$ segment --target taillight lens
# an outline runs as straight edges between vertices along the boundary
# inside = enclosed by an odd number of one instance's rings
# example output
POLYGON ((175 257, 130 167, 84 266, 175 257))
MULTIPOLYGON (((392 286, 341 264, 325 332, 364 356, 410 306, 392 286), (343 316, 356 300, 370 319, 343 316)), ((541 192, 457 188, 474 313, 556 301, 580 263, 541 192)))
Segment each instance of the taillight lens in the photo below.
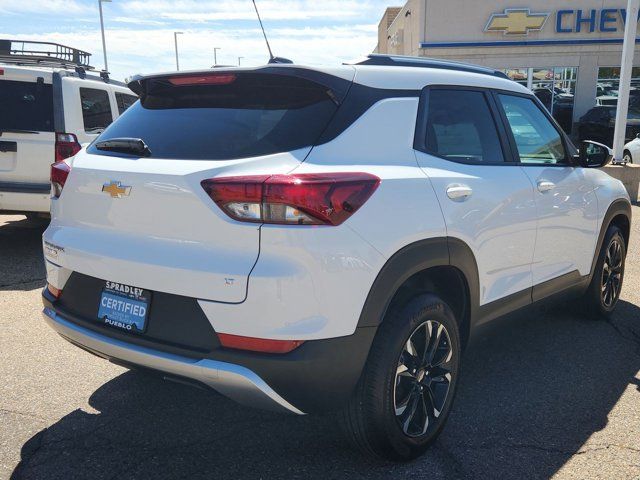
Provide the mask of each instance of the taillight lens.
POLYGON ((64 160, 52 164, 51 167, 50 179, 52 187, 52 196, 55 198, 59 198, 61 194, 66 181, 71 170, 71 168, 64 160))
POLYGON ((61 296, 62 292, 62 290, 55 287, 48 283, 47 284, 47 290, 57 299, 61 296))
POLYGON ((261 223, 297 225, 340 225, 361 207, 375 191, 380 183, 379 177, 366 173, 353 173, 340 172, 332 173, 226 177, 204 180, 201 184, 217 205, 231 217, 239 221, 261 223))
POLYGON ((55 162, 59 162, 73 156, 81 150, 81 146, 79 143, 75 134, 63 133, 56 133, 55 142, 55 162))
POLYGON ((258 352, 280 354, 289 353, 305 342, 301 340, 274 340, 240 336, 228 334, 218 333, 218 337, 222 346, 228 348, 253 351, 258 352))

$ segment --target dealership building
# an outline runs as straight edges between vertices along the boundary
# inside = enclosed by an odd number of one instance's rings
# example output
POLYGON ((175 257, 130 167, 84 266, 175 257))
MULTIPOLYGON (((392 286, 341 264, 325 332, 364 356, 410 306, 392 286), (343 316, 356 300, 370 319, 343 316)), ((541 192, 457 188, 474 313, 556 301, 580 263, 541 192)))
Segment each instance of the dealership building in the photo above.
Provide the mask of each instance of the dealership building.
MULTIPOLYGON (((571 131, 576 121, 595 105, 615 105, 619 80, 623 33, 626 20, 626 0, 584 0, 576 1, 530 0, 524 3, 507 0, 480 1, 476 0, 409 0, 403 7, 388 7, 378 27, 377 53, 431 57, 475 63, 504 71, 513 79, 531 88, 553 114, 565 130, 571 131)), ((640 68, 633 67, 632 87, 637 84, 640 101, 640 68)), ((640 65, 637 47, 634 65, 640 65)))

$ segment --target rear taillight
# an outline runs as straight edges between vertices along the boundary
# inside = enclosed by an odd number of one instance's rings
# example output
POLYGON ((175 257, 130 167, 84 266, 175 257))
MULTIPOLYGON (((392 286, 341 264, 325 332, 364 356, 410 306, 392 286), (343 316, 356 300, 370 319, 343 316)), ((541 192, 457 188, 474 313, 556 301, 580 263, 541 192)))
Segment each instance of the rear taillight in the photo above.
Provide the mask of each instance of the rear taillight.
POLYGON ((218 333, 218 337, 220 342, 223 347, 228 348, 252 351, 265 353, 284 354, 292 351, 305 342, 301 340, 274 340, 240 336, 228 334, 218 333))
POLYGON ((47 284, 47 289, 51 295, 57 299, 61 296, 62 292, 62 290, 57 288, 52 285, 48 283, 47 284))
POLYGON ((71 168, 63 159, 62 161, 54 163, 51 166, 50 179, 52 187, 52 196, 57 199, 61 194, 66 181, 70 172, 71 168))
POLYGON ((63 133, 56 133, 55 142, 55 162, 59 162, 73 156, 81 150, 81 146, 79 143, 75 134, 63 133))
POLYGON ((380 183, 380 178, 366 173, 330 173, 227 177, 205 180, 201 183, 206 192, 225 213, 236 220, 247 222, 296 225, 340 225, 360 208, 372 195, 380 183))

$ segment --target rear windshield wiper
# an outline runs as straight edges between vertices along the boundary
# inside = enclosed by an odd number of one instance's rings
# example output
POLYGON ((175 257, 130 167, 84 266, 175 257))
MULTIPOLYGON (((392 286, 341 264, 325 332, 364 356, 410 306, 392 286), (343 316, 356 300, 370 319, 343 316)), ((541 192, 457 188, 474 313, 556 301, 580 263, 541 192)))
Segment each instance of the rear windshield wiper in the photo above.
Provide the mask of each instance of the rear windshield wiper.
POLYGON ((95 143, 95 148, 99 150, 115 152, 135 155, 147 157, 151 155, 151 152, 149 148, 141 138, 126 138, 114 138, 95 143))

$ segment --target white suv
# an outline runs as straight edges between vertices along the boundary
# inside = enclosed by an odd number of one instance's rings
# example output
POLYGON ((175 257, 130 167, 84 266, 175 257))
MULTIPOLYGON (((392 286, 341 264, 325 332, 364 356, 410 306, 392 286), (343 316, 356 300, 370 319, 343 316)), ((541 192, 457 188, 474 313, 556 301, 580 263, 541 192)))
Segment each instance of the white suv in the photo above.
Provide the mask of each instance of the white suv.
POLYGON ((45 321, 65 339, 90 352, 119 364, 157 369, 167 376, 204 384, 244 404, 304 414, 338 409, 353 441, 367 453, 406 460, 421 454, 442 429, 454 398, 462 350, 478 325, 524 306, 560 294, 581 296, 593 310, 606 315, 615 308, 622 282, 631 215, 629 199, 621 183, 596 168, 608 161, 607 147, 586 143, 579 154, 532 93, 495 70, 455 63, 373 55, 359 64, 323 69, 289 65, 173 73, 136 77, 129 85, 141 98, 84 151, 53 167, 52 223, 43 235, 48 284, 43 292, 45 321))
POLYGON ((100 76, 88 66, 89 53, 52 43, 0 40, 0 213, 21 213, 34 216, 48 213, 50 208, 50 165, 73 155, 79 151, 82 143, 90 142, 138 98, 124 84, 110 79, 104 72, 100 76))

